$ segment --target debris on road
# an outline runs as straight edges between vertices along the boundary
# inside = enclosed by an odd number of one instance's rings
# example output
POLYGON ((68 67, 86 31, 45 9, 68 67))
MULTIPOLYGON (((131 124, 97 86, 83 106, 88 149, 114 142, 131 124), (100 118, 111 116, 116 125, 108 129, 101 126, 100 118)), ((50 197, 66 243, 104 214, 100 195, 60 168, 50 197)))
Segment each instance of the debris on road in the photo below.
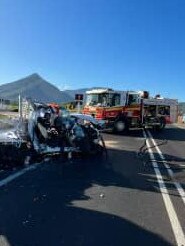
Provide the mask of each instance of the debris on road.
POLYGON ((35 202, 39 200, 39 197, 34 197, 33 202, 35 202))
POLYGON ((24 225, 25 225, 29 223, 29 222, 30 221, 26 220, 21 223, 24 225))
POLYGON ((104 192, 103 194, 102 192, 100 195, 100 198, 104 198, 105 196, 104 192))

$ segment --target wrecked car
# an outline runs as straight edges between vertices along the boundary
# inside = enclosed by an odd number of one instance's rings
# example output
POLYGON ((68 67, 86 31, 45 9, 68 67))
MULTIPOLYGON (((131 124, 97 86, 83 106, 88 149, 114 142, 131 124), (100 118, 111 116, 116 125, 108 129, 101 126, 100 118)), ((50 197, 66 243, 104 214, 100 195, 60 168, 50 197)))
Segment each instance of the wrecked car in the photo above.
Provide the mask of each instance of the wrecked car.
POLYGON ((11 162, 15 163, 15 159, 19 164, 26 163, 39 157, 47 155, 62 155, 70 158, 77 153, 84 155, 99 154, 103 153, 105 146, 100 130, 101 130, 103 125, 92 117, 79 114, 71 114, 63 108, 56 112, 52 106, 41 103, 31 103, 31 109, 29 112, 27 119, 20 118, 16 126, 12 129, 0 134, 0 156, 1 154, 0 163, 1 166, 11 162))

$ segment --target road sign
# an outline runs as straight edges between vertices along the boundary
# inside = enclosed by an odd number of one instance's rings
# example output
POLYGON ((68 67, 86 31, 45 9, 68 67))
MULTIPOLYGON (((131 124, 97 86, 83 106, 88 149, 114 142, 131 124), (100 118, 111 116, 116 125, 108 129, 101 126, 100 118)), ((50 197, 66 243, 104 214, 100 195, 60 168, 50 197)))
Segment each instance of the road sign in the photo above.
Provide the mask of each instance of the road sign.
POLYGON ((75 94, 75 100, 78 101, 83 101, 83 94, 75 94))

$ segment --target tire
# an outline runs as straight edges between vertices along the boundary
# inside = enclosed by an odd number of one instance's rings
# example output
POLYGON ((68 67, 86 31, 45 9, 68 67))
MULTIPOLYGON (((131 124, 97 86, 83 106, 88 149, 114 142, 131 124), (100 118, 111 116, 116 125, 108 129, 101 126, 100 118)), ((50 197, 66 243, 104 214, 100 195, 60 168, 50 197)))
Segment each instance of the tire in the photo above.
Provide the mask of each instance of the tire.
POLYGON ((128 125, 126 121, 127 120, 121 119, 120 119, 116 121, 115 120, 114 127, 113 131, 117 133, 123 133, 128 131, 128 125))
POLYGON ((166 124, 166 122, 165 118, 161 117, 160 119, 159 117, 159 121, 160 125, 155 127, 155 130, 160 131, 161 131, 165 128, 166 124))

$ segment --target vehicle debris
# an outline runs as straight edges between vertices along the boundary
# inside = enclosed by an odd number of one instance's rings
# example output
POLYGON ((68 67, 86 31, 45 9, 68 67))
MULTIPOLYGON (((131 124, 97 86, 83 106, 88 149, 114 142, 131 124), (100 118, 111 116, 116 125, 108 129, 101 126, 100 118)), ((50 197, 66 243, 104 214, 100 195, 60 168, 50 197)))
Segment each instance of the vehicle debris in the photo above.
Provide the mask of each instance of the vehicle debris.
POLYGON ((39 197, 34 197, 33 201, 35 202, 39 200, 39 197))
POLYGON ((50 105, 29 101, 29 111, 26 117, 21 116, 16 126, 13 129, 0 133, 0 168, 2 169, 7 166, 12 167, 20 165, 29 165, 34 162, 58 155, 70 160, 74 158, 80 153, 83 156, 93 154, 101 154, 105 149, 105 145, 100 132, 102 125, 92 117, 79 114, 71 114, 66 110, 62 108, 56 109, 50 105))
POLYGON ((25 225, 29 223, 29 222, 30 221, 26 220, 21 223, 24 225, 25 225))
POLYGON ((100 195, 100 198, 104 198, 105 196, 104 192, 103 194, 102 192, 100 195))

